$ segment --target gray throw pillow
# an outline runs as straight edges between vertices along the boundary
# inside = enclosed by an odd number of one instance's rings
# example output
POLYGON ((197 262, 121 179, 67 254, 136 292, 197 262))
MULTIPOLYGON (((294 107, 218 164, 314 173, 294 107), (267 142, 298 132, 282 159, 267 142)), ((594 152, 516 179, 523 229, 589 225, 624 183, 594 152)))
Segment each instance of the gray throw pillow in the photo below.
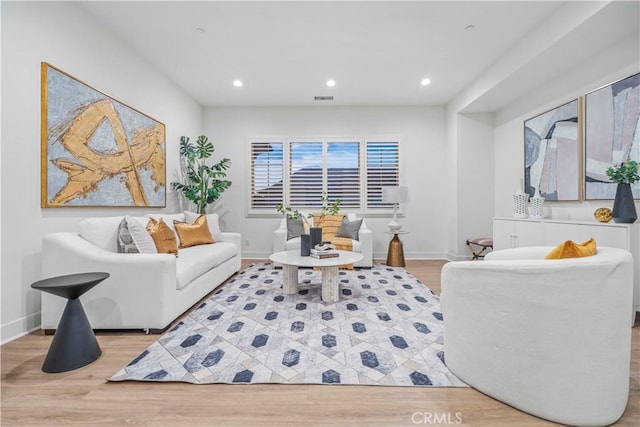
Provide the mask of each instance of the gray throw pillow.
POLYGON ((118 253, 139 253, 139 251, 128 228, 128 223, 126 217, 120 222, 118 228, 117 237, 118 253))
POLYGON ((341 226, 336 235, 338 237, 342 237, 349 238, 359 241, 359 230, 362 224, 363 219, 359 219, 354 221, 350 221, 346 216, 343 219, 341 226))
POLYGON ((304 234, 304 226, 303 221, 299 219, 295 219, 287 218, 287 240, 289 240, 304 234))

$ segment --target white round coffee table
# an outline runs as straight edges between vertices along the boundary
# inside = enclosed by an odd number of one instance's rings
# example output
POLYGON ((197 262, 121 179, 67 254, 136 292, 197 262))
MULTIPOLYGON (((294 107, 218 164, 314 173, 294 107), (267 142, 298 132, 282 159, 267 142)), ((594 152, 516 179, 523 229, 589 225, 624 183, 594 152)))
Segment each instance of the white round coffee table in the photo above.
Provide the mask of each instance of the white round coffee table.
POLYGON ((268 258, 273 262, 280 263, 283 267, 283 292, 286 294, 294 294, 298 293, 298 267, 318 267, 321 269, 322 283, 322 301, 326 303, 336 303, 339 299, 338 272, 338 266, 355 263, 363 259, 363 256, 359 253, 347 251, 338 251, 339 256, 331 258, 317 259, 310 256, 301 256, 299 250, 286 251, 274 253, 268 258))

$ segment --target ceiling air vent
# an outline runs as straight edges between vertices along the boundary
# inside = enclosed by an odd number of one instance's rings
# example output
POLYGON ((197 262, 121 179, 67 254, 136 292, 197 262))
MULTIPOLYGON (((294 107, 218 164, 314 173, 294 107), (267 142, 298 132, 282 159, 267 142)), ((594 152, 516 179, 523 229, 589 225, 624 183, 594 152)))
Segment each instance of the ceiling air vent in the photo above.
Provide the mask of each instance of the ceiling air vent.
POLYGON ((333 101, 334 97, 332 96, 314 96, 314 100, 319 101, 333 101))

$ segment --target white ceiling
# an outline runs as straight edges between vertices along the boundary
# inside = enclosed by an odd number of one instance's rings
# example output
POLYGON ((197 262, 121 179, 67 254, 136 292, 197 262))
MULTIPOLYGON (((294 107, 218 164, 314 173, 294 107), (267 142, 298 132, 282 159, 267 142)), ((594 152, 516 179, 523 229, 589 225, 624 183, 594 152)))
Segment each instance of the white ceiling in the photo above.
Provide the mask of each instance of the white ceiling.
MULTIPOLYGON (((566 2, 538 1, 488 2, 484 1, 340 2, 268 2, 227 1, 173 2, 142 1, 138 2, 85 2, 81 5, 203 106, 400 105, 445 105, 533 32, 545 24, 566 2), (334 101, 314 102, 314 96, 334 95, 334 101), (419 86, 422 77, 429 77, 433 83, 425 87, 419 86), (237 78, 244 82, 243 88, 236 88, 231 84, 237 78), (338 83, 331 89, 324 84, 330 77, 338 83), (464 30, 469 25, 475 26, 474 30, 464 30)), ((562 51, 569 49, 583 56, 589 51, 588 27, 587 35, 563 41, 562 51)), ((600 48, 634 28, 612 28, 614 35, 599 30, 594 36, 600 48)), ((546 75, 531 78, 521 71, 516 75, 520 91, 541 84, 546 75)), ((503 91, 484 107, 493 111, 514 99, 509 91, 503 91)), ((638 18, 632 16, 627 22, 638 31, 638 18)), ((558 47, 549 46, 549 55, 558 56, 558 47)), ((540 53, 536 59, 542 63, 545 57, 540 53)))

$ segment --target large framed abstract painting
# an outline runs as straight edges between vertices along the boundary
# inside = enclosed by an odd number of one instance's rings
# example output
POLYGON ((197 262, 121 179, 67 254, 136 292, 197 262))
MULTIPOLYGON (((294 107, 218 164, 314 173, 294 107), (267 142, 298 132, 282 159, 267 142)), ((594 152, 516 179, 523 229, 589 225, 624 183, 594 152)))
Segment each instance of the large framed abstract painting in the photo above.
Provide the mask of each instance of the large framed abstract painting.
POLYGON ((580 102, 579 98, 524 121, 524 160, 525 192, 534 197, 536 190, 547 201, 576 201, 581 199, 581 173, 580 169, 581 159, 581 150, 579 120, 580 102))
POLYGON ((166 202, 165 125, 91 87, 47 63, 42 63, 41 159, 41 207, 164 207, 166 202))
MULTIPOLYGON (((585 192, 587 200, 614 199, 617 185, 609 180, 606 174, 606 169, 614 164, 618 164, 628 159, 640 161, 640 73, 604 86, 585 95, 585 192)), ((634 198, 640 198, 640 183, 634 183, 632 187, 634 198)))

